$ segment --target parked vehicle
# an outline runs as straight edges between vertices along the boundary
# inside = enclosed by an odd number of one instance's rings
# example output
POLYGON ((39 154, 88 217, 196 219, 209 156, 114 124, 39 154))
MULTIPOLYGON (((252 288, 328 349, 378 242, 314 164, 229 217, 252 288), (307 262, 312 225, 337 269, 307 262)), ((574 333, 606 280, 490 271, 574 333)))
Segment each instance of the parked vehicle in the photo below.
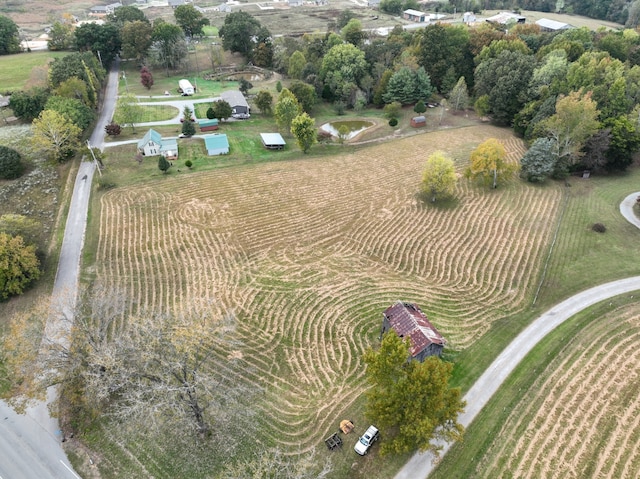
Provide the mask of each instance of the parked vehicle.
POLYGON ((354 448, 355 452, 363 456, 367 454, 369 450, 373 443, 379 439, 379 431, 375 426, 371 425, 366 431, 359 439, 354 448))

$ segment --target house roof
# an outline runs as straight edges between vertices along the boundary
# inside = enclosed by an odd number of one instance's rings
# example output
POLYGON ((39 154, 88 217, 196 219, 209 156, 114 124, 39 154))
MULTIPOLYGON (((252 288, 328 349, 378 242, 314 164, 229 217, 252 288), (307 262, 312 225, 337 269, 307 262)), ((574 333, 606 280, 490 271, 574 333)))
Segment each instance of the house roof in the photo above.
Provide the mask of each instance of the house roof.
POLYGON ((219 123, 218 119, 205 119, 207 120, 202 119, 204 120, 199 120, 198 123, 199 127, 203 127, 214 126, 218 125, 219 123))
POLYGON ((416 356, 427 347, 432 344, 443 345, 447 342, 433 325, 429 322, 426 316, 415 303, 411 303, 399 301, 393 305, 386 309, 383 314, 387 319, 392 329, 401 337, 410 337, 410 353, 412 357, 416 356))
POLYGON ((162 138, 161 134, 156 131, 152 129, 149 129, 142 139, 138 143, 138 147, 143 148, 150 140, 157 144, 162 146, 162 138))
POLYGON ((220 93, 220 97, 221 99, 228 102, 230 106, 234 107, 235 106, 243 106, 247 107, 249 106, 243 94, 238 90, 231 90, 220 93))
POLYGON ((418 11, 413 9, 408 9, 404 11, 403 10, 403 14, 421 17, 422 16, 426 16, 425 12, 418 11))
POLYGON ((286 143, 281 134, 277 133, 260 133, 261 138, 264 145, 284 146, 286 143))
POLYGON ((161 144, 160 151, 161 153, 170 152, 177 152, 178 148, 176 139, 163 139, 161 144))
POLYGON ((543 18, 534 22, 542 28, 551 30, 555 31, 558 30, 562 30, 571 28, 571 25, 561 22, 549 19, 543 18))
POLYGON ((511 12, 501 12, 493 16, 485 18, 487 22, 492 22, 496 23, 505 24, 514 19, 517 22, 521 22, 525 20, 525 17, 511 12))
POLYGON ((226 134, 214 134, 210 135, 204 135, 205 146, 207 150, 210 150, 224 148, 228 148, 229 144, 228 139, 226 134))

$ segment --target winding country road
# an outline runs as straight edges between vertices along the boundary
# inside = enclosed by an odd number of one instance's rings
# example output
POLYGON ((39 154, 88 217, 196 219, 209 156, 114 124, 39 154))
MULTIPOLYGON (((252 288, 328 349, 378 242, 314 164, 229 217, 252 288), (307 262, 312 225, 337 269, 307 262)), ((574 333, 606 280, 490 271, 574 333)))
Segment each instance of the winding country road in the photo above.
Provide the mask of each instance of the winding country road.
MULTIPOLYGON (((640 290, 640 275, 600 285, 586 290, 571 297, 550 309, 535 320, 510 343, 478 379, 463 398, 467 403, 467 408, 459 417, 460 424, 467 428, 518 364, 543 338, 560 324, 588 307, 616 296, 640 290)), ((436 466, 435 457, 431 452, 415 454, 394 478, 397 479, 410 479, 427 478, 436 466)), ((633 211, 633 206, 640 192, 636 192, 626 197, 620 205, 620 212, 629 222, 640 228, 640 220, 633 211)), ((446 454, 450 447, 449 443, 441 442, 442 450, 441 455, 446 454)))
MULTIPOLYGON (((48 407, 57 397, 56 388, 49 388, 46 402, 40 402, 28 408, 25 415, 17 415, 5 402, 0 402, 0 479, 53 479, 80 478, 72 469, 61 445, 62 438, 57 419, 51 417, 48 407)), ((68 214, 51 301, 51 313, 46 326, 47 334, 53 337, 60 336, 56 333, 67 327, 62 316, 70 318, 76 303, 81 254, 83 248, 91 186, 95 166, 93 162, 86 161, 81 163, 76 178, 68 214)), ((92 146, 102 149, 106 124, 111 120, 115 107, 118 82, 118 60, 110 72, 102 108, 99 118, 90 140, 92 146)))

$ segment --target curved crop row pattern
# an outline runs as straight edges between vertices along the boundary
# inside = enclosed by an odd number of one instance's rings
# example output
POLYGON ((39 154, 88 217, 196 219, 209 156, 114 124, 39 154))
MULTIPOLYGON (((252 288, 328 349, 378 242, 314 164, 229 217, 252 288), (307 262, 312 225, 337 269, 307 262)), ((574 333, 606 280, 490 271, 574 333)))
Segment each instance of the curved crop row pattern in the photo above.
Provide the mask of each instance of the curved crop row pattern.
MULTIPOLYGON (((113 190, 102 196, 97 267, 98 279, 112 289, 125 292, 132 310, 152 309, 177 312, 197 300, 206 300, 220 317, 234 315, 242 345, 239 355, 245 381, 265 391, 265 401, 256 406, 268 424, 272 442, 303 451, 317 445, 320 436, 334 428, 340 415, 365 389, 362 353, 368 346, 377 344, 383 310, 396 300, 416 301, 455 348, 466 348, 480 337, 499 319, 523 310, 533 288, 559 205, 560 190, 552 187, 544 190, 513 181, 497 190, 482 189, 461 178, 456 188, 456 206, 451 208, 423 204, 418 195, 423 165, 438 144, 447 144, 453 155, 464 156, 489 135, 503 139, 511 161, 517 161, 525 146, 502 129, 484 126, 419 136, 361 150, 342 157, 254 165, 162 179, 148 186, 113 190)), ((460 174, 466 162, 457 159, 460 174)))

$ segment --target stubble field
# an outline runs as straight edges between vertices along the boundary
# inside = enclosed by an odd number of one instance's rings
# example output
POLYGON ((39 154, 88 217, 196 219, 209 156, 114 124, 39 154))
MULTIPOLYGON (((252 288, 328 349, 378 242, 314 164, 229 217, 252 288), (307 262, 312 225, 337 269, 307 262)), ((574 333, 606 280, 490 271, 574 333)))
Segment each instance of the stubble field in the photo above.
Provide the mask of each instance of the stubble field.
POLYGON ((461 179, 456 190, 456 201, 441 208, 423 204, 417 197, 422 168, 429 154, 439 148, 451 152, 461 173, 471 150, 490 135, 502 139, 511 161, 519 159, 526 147, 506 130, 485 125, 418 136, 364 149, 345 156, 255 165, 166 178, 146 185, 113 190, 101 197, 100 236, 96 260, 96 278, 110 288, 127 292, 131 309, 156 309, 177 312, 196 301, 207 300, 220 317, 235 316, 243 345, 233 356, 241 362, 245 380, 265 390, 264 399, 258 406, 266 428, 264 441, 295 455, 322 445, 322 439, 337 427, 364 390, 364 367, 360 357, 367 346, 377 344, 382 310, 398 299, 417 302, 448 340, 452 351, 464 350, 482 337, 496 320, 522 312, 528 305, 555 221, 561 195, 559 187, 532 188, 517 180, 497 190, 481 189, 461 179))

